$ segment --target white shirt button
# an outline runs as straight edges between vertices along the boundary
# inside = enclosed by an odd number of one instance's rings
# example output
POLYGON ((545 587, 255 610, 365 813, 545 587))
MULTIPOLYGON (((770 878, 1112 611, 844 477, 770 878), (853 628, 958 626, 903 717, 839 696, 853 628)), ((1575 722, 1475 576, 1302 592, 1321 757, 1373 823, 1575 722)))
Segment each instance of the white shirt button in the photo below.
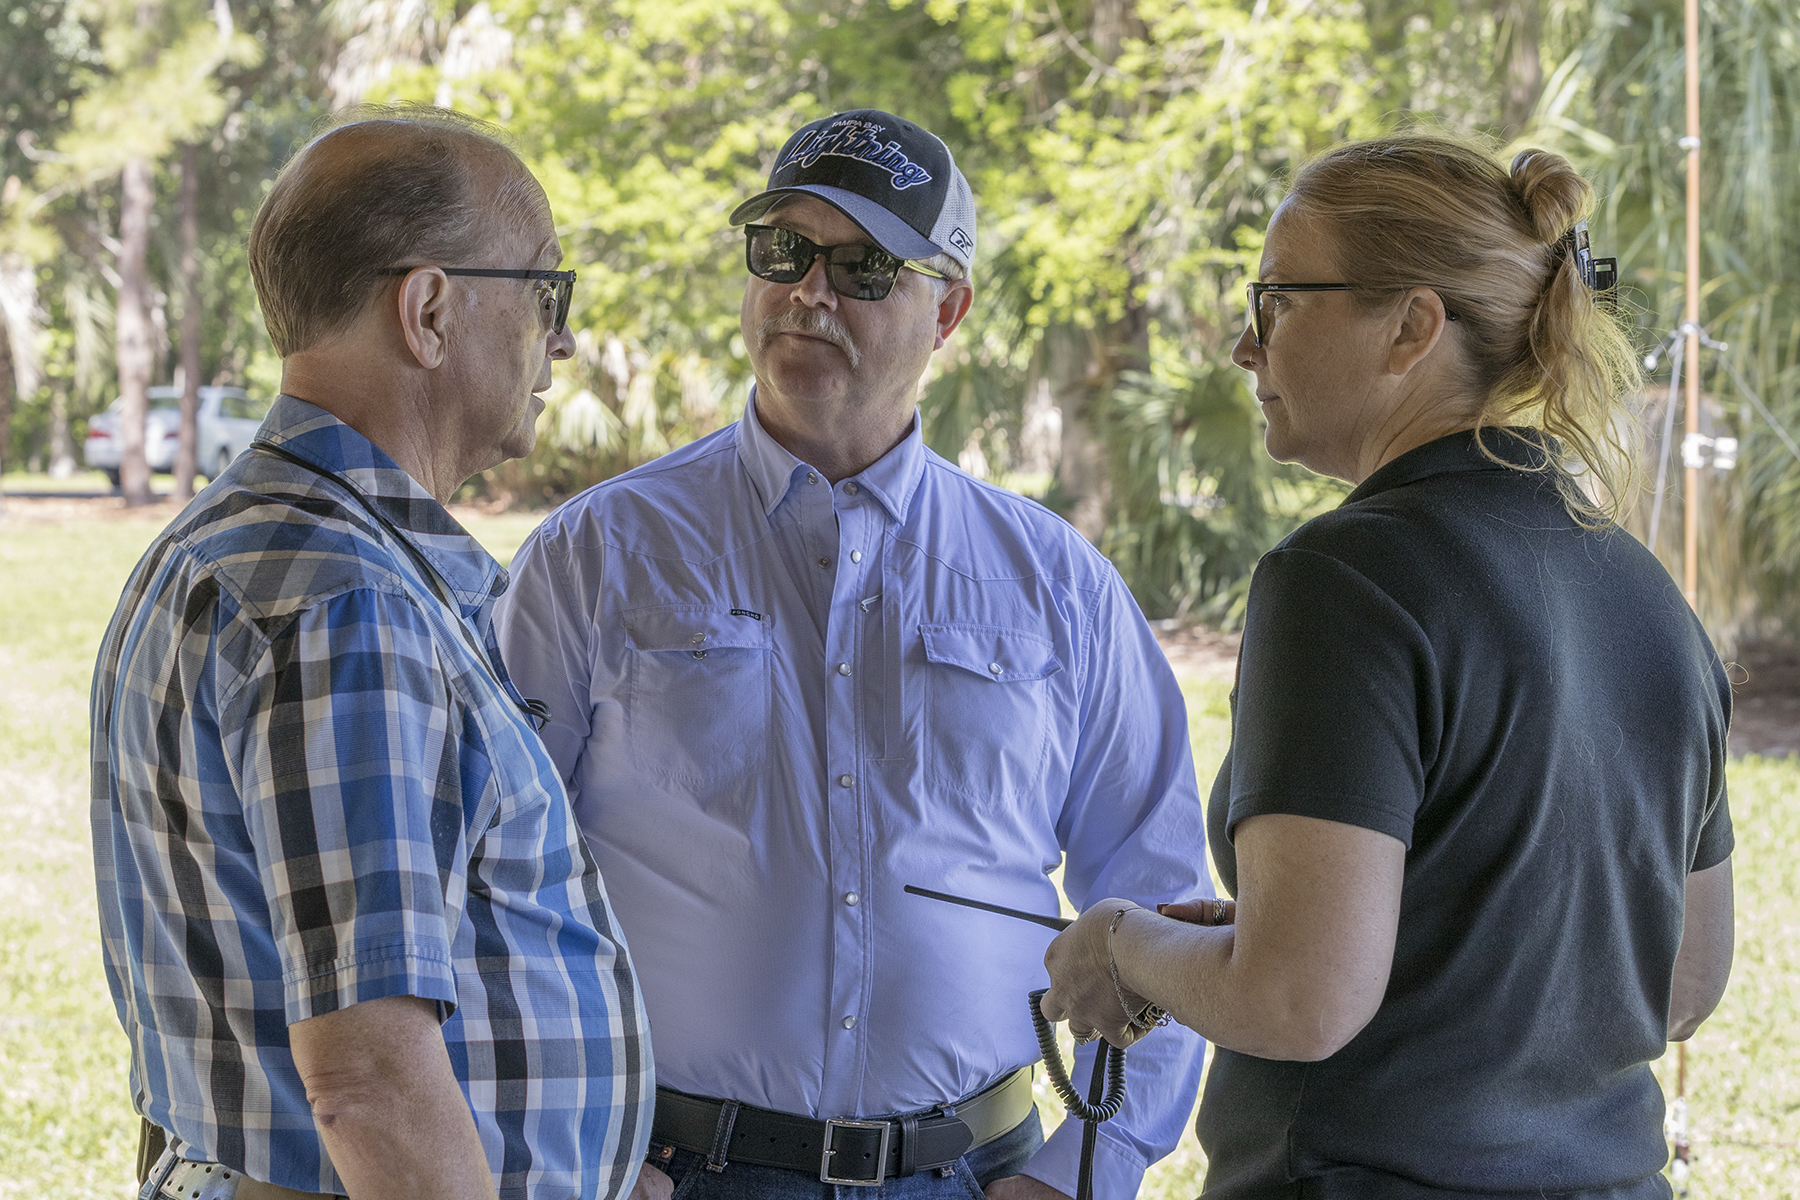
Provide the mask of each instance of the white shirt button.
POLYGON ((844 774, 839 777, 838 782, 841 787, 849 788, 854 785, 855 779, 852 774, 844 774))
POLYGON ((844 894, 844 902, 850 906, 855 906, 859 904, 860 900, 859 893, 852 891, 844 894))
POLYGON ((853 670, 848 662, 842 662, 837 665, 837 672, 842 676, 850 676, 853 670))
POLYGON ((817 485, 819 476, 815 473, 809 472, 807 479, 808 485, 817 485))
POLYGON ((860 563, 863 557, 862 553, 858 550, 853 550, 850 555, 852 563, 860 563))
POLYGON ((1002 665, 996 662, 994 663, 990 663, 988 668, 990 672, 996 675, 1001 674, 1003 670, 1002 665))
POLYGON ((859 486, 853 482, 846 485, 845 490, 848 494, 853 496, 859 493, 859 486))
POLYGON ((854 1016, 845 1016, 842 1022, 843 1028, 850 1030, 855 1028, 857 1021, 854 1016))

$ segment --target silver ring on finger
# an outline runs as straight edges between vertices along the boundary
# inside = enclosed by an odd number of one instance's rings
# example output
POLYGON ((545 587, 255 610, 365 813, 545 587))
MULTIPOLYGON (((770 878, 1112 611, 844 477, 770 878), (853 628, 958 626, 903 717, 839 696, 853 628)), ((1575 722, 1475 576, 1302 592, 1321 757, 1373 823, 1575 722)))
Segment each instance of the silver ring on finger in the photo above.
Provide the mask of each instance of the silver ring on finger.
POLYGON ((1096 1040, 1101 1036, 1098 1030, 1090 1029, 1082 1031, 1077 1031, 1071 1028, 1071 1032, 1074 1036, 1074 1045, 1081 1046, 1096 1040))

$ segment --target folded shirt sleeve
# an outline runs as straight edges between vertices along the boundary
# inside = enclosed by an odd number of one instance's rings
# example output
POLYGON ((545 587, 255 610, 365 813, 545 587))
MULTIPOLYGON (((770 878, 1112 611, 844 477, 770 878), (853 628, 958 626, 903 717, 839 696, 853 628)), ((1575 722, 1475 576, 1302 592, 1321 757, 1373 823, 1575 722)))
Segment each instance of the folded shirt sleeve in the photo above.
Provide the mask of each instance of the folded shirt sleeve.
POLYGON ((1265 556, 1253 579, 1242 646, 1230 770, 1228 837, 1245 818, 1265 814, 1299 815, 1340 822, 1388 834, 1411 847, 1415 817, 1424 796, 1427 764, 1434 759, 1441 716, 1436 661, 1426 635, 1410 614, 1364 575, 1332 557, 1304 549, 1283 549, 1265 556))
POLYGON ((466 890, 470 832, 492 781, 473 724, 452 691, 424 617, 407 597, 372 588, 349 590, 298 613, 272 635, 268 648, 227 709, 226 745, 241 774, 239 793, 282 972, 288 1024, 377 998, 404 994, 439 1001, 446 1017, 457 999, 450 954, 466 890))

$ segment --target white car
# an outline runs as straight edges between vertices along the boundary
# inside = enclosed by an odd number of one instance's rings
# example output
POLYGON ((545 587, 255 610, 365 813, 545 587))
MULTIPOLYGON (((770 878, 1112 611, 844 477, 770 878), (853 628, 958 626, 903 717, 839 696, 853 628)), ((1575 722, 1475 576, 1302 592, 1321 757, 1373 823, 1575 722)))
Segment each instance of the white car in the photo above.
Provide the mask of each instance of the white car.
MULTIPOLYGON (((199 390, 196 457, 196 470, 215 479, 255 436, 270 404, 250 399, 242 388, 203 385, 199 390)), ((149 389, 145 436, 145 457, 152 472, 169 472, 174 468, 180 433, 180 389, 161 385, 149 389)), ((102 471, 117 488, 121 455, 119 428, 121 400, 117 400, 89 420, 83 456, 88 467, 102 471)))

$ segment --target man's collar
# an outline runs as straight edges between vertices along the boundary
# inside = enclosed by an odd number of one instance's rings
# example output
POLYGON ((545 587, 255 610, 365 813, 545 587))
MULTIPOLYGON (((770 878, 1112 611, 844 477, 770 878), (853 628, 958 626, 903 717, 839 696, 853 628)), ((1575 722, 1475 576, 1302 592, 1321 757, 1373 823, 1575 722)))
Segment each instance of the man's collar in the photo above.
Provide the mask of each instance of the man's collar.
POLYGON ((506 572, 442 505, 374 443, 324 409, 292 396, 282 395, 275 401, 257 436, 343 480, 432 565, 455 595, 465 616, 474 616, 506 588, 506 572))
MULTIPOLYGON (((792 488, 817 471, 797 458, 769 434, 755 414, 755 388, 740 420, 739 455, 763 503, 765 516, 772 516, 792 488)), ((911 425, 905 437, 881 459, 845 482, 853 482, 877 499, 896 522, 904 522, 923 473, 925 456, 919 415, 915 409, 911 425)))

